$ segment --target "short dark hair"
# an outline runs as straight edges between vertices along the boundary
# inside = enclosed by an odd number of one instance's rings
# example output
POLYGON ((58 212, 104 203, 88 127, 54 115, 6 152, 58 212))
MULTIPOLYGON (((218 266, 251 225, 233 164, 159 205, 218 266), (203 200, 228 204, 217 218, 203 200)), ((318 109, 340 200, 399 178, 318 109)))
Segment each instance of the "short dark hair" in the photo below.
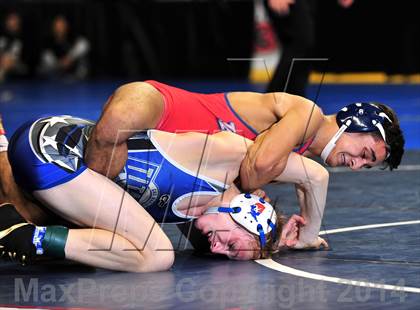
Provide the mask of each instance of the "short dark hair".
MULTIPOLYGON (((397 168, 401 162, 402 157, 404 153, 404 149, 405 141, 397 116, 393 109, 388 106, 384 104, 372 102, 385 112, 392 122, 386 120, 383 125, 385 133, 386 138, 386 142, 389 154, 388 158, 384 162, 384 169, 389 168, 392 172, 392 170, 397 168)), ((375 132, 375 134, 380 136, 380 132, 375 132)))

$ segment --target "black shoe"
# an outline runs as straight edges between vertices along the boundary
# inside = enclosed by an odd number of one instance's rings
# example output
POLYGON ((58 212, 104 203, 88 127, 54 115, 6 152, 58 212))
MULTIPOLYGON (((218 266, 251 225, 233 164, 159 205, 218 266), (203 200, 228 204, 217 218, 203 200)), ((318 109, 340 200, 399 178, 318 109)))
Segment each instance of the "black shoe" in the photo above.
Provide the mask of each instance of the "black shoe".
POLYGON ((0 206, 0 256, 7 259, 19 261, 23 266, 34 259, 36 255, 36 249, 32 242, 35 226, 27 222, 16 210, 12 204, 4 204, 0 206))

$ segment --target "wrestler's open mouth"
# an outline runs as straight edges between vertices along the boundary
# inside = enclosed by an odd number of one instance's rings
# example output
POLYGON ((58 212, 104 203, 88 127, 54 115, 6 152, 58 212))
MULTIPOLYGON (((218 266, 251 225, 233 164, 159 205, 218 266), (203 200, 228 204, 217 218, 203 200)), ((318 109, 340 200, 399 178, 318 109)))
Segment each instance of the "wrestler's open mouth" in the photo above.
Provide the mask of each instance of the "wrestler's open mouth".
POLYGON ((346 155, 342 154, 342 165, 345 166, 346 165, 345 156, 346 155))

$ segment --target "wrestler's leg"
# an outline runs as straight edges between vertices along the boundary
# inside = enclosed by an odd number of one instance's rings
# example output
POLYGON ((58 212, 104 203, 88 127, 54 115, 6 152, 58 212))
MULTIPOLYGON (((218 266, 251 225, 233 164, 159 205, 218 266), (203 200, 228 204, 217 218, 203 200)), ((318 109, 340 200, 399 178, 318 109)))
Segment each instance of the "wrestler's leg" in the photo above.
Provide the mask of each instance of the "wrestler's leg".
POLYGON ((19 207, 24 204, 24 199, 23 195, 18 188, 14 180, 11 169, 9 161, 8 162, 7 152, 0 152, 0 203, 10 202, 14 204, 19 207))
POLYGON ((2 220, 0 223, 0 257, 7 257, 12 260, 18 261, 23 265, 34 261, 41 255, 53 258, 65 259, 68 252, 67 259, 73 259, 86 264, 112 269, 126 271, 137 271, 138 258, 134 251, 138 251, 130 242, 121 236, 105 230, 95 229, 74 229, 70 230, 63 226, 36 226, 27 222, 16 210, 14 206, 8 203, 4 203, 0 209, 0 216, 2 220), (127 255, 118 255, 111 261, 107 258, 112 243, 112 249, 116 252, 129 250, 133 252, 126 252, 127 255), (101 250, 97 252, 95 256, 87 255, 90 249, 101 250), (71 256, 72 253, 79 253, 75 258, 71 256), (37 252, 41 247, 42 253, 37 252))
POLYGON ((137 132, 146 129, 155 128, 160 120, 164 110, 164 102, 162 94, 149 84, 142 82, 137 82, 124 85, 117 89, 108 101, 105 106, 101 116, 93 131, 89 141, 85 155, 85 160, 91 169, 109 177, 114 178, 121 170, 127 158, 127 148, 126 143, 127 139, 137 132))
POLYGON ((7 202, 13 203, 17 205, 22 203, 24 200, 22 193, 18 189, 13 177, 10 164, 8 158, 7 149, 8 151, 8 140, 5 135, 6 134, 3 125, 2 117, 0 113, 0 204, 3 204, 7 202))
MULTIPOLYGON (((47 214, 34 203, 25 198, 21 190, 20 190, 15 182, 12 172, 6 149, 8 148, 5 144, 0 152, 0 205, 6 203, 10 203, 14 204, 19 213, 28 221, 38 224, 42 224, 46 222, 48 218, 47 214)), ((0 116, 0 134, 1 136, 4 132, 1 115, 0 116)), ((5 143, 7 145, 7 140, 4 135, 5 143)))
POLYGON ((69 259, 94 266, 117 270, 142 272, 166 270, 172 265, 174 257, 172 245, 169 239, 153 219, 133 198, 117 185, 108 179, 91 170, 87 169, 76 178, 64 184, 48 189, 34 192, 34 196, 55 212, 66 219, 88 229, 70 229, 65 248, 65 256, 69 259))

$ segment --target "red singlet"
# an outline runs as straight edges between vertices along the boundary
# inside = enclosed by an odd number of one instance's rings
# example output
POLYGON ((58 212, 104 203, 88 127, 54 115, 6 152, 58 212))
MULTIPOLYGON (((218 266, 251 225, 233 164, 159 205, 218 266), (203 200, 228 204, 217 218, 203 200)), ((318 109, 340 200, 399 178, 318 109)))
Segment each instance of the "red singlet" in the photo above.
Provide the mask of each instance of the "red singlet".
POLYGON ((163 95, 165 106, 163 115, 155 129, 170 132, 174 132, 197 131, 212 134, 223 130, 233 132, 252 140, 254 140, 258 134, 256 130, 242 120, 238 114, 232 108, 227 97, 227 93, 203 94, 191 92, 154 81, 145 81, 154 87, 163 95))
MULTIPOLYGON (((145 81, 154 87, 163 95, 165 107, 163 115, 155 129, 170 132, 181 132, 190 131, 203 132, 209 134, 221 131, 231 131, 249 139, 254 140, 259 133, 243 120, 233 109, 227 97, 227 93, 203 94, 191 92, 151 80, 145 81)), ((314 138, 310 139, 299 148, 294 151, 300 154, 304 153, 313 141, 314 138)))

